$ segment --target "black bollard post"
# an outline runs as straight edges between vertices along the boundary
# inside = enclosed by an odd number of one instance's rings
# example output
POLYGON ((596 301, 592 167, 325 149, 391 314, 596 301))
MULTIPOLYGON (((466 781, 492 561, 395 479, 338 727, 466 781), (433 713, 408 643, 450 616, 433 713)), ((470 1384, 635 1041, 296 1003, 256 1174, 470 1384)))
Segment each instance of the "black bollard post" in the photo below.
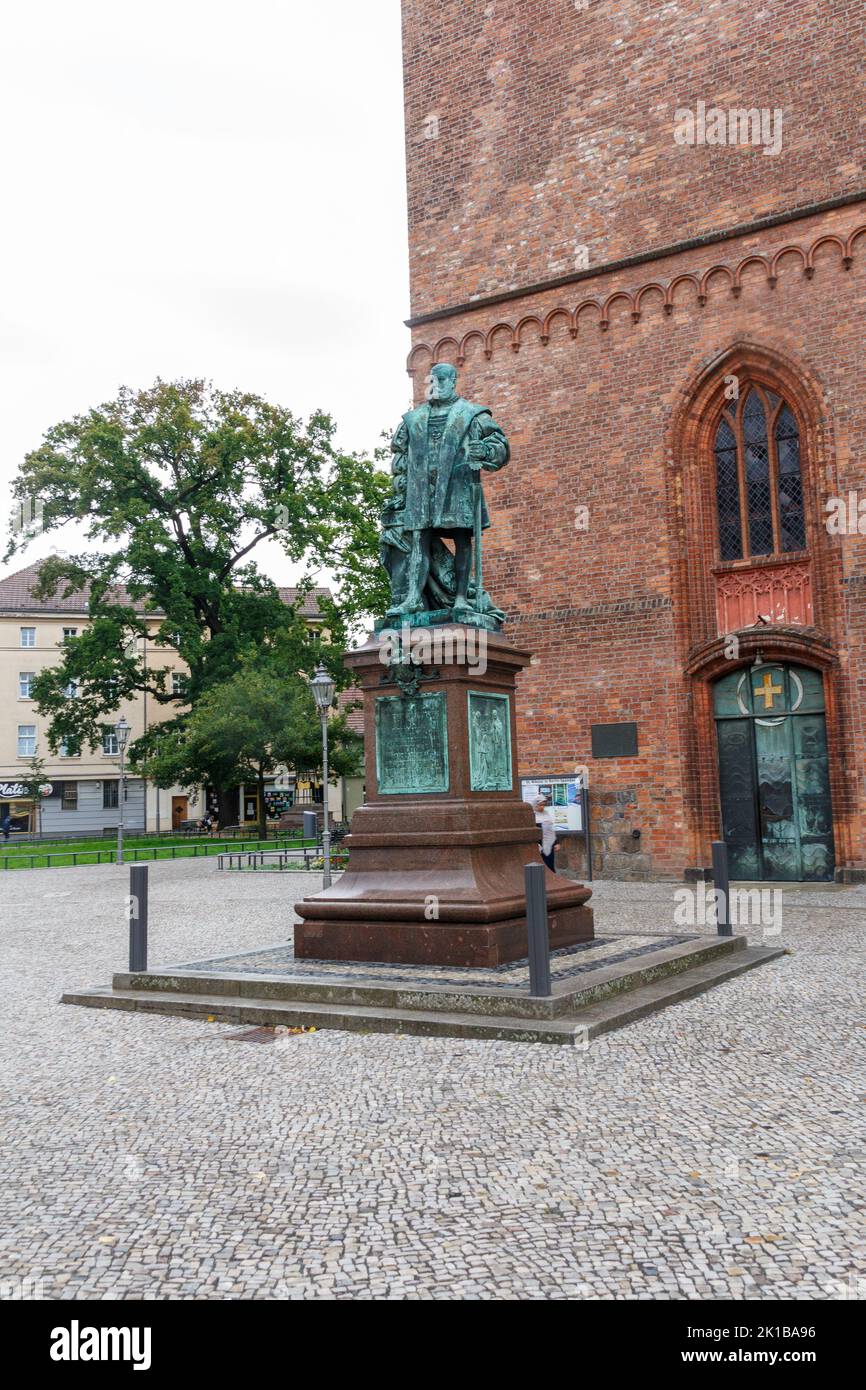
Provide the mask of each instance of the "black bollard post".
POLYGON ((551 993, 550 960, 545 874, 546 870, 543 864, 533 863, 525 866, 525 880, 529 957, 530 994, 535 997, 548 997, 551 993))
POLYGON ((130 865, 130 895, 128 901, 129 931, 129 972, 142 972, 147 970, 148 889, 148 864, 141 863, 130 865))
POLYGON ((713 880, 716 893, 717 934, 721 936, 729 936, 733 935, 730 917, 730 894, 728 852, 726 842, 714 841, 712 847, 713 880))
POLYGON ((581 795, 587 863, 587 881, 592 883, 593 879, 592 852, 591 843, 590 820, 589 794, 587 785, 583 785, 581 789, 581 795))

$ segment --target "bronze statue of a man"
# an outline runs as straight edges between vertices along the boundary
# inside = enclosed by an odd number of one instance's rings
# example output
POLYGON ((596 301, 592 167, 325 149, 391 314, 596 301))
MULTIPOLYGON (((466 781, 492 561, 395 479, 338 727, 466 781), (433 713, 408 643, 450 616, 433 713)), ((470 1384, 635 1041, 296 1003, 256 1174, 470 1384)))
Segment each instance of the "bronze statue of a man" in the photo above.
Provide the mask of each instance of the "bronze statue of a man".
POLYGON ((487 407, 472 404, 456 394, 456 369, 447 363, 434 366, 429 378, 428 403, 406 413, 392 441, 394 493, 383 514, 383 557, 392 580, 392 602, 388 618, 436 609, 446 602, 455 619, 477 612, 497 613, 480 586, 480 540, 482 530, 490 524, 480 479, 481 470, 496 471, 510 460, 508 441, 487 407), (476 547, 476 580, 474 593, 471 587, 473 533, 476 547), (443 537, 454 541, 454 556, 440 543, 443 537))

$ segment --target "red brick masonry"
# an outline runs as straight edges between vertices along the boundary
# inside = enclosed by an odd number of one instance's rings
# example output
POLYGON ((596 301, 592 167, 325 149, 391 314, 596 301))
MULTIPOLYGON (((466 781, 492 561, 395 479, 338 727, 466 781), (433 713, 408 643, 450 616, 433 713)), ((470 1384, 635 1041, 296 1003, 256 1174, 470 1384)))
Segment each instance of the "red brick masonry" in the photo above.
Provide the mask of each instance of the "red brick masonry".
MULTIPOLYGON (((425 5, 404 0, 412 313, 429 319, 414 328, 410 368, 418 400, 433 360, 458 363, 461 395, 489 404, 512 439, 512 463, 484 482, 494 523, 486 541, 485 577, 495 601, 510 613, 506 635, 535 654, 517 685, 521 775, 561 772, 589 764, 601 873, 673 875, 706 864, 721 818, 709 682, 731 666, 722 653, 719 595, 772 587, 758 565, 718 559, 712 442, 726 377, 758 382, 786 398, 800 426, 808 549, 785 557, 801 578, 760 643, 765 658, 800 661, 824 670, 837 862, 845 870, 866 868, 866 536, 827 534, 823 508, 828 496, 866 495, 866 355, 863 351, 866 267, 866 137, 857 69, 866 23, 865 3, 749 6, 679 3, 664 10, 591 1, 586 11, 551 1, 425 5), (778 157, 751 147, 682 146, 673 142, 673 111, 701 100, 726 106, 783 108, 785 137, 778 157), (640 752, 634 759, 591 760, 591 724, 637 721, 640 752), (575 245, 588 246, 590 273, 570 283, 520 292, 577 272, 575 245), (788 219, 734 236, 728 230, 775 217, 788 219), (450 313, 454 306, 498 294, 512 297, 450 313), (692 238, 697 244, 659 257, 657 251, 692 238), (632 257, 645 262, 607 271, 604 264, 632 257), (437 138, 426 138, 424 121, 437 116, 437 138)), ((743 635, 741 660, 755 658, 753 636, 743 635)))

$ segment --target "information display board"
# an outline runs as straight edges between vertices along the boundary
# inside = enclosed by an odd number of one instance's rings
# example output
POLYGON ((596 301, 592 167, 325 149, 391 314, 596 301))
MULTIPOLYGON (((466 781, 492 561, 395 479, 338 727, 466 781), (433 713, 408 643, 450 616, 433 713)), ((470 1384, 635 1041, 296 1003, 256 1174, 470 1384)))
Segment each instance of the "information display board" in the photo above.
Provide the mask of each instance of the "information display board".
POLYGON ((582 774, 570 774, 545 776, 531 779, 521 778, 521 799, 531 804, 538 796, 545 796, 549 802, 548 809, 558 836, 584 833, 585 826, 584 813, 584 794, 585 782, 582 774))
POLYGON ((272 819, 277 819, 292 808, 294 800, 294 789, 289 787, 275 787, 265 787, 264 795, 267 818, 272 819))

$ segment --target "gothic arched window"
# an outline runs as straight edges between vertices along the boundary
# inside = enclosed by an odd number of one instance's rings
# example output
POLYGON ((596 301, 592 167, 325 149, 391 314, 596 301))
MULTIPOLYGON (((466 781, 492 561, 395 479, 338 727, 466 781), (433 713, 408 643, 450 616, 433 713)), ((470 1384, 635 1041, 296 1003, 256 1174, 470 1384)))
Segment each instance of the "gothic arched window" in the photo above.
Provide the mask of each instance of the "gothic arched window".
POLYGON ((752 385, 724 410, 715 436, 716 490, 720 552, 723 561, 803 550, 806 544, 798 426, 790 408, 776 393, 752 385))

